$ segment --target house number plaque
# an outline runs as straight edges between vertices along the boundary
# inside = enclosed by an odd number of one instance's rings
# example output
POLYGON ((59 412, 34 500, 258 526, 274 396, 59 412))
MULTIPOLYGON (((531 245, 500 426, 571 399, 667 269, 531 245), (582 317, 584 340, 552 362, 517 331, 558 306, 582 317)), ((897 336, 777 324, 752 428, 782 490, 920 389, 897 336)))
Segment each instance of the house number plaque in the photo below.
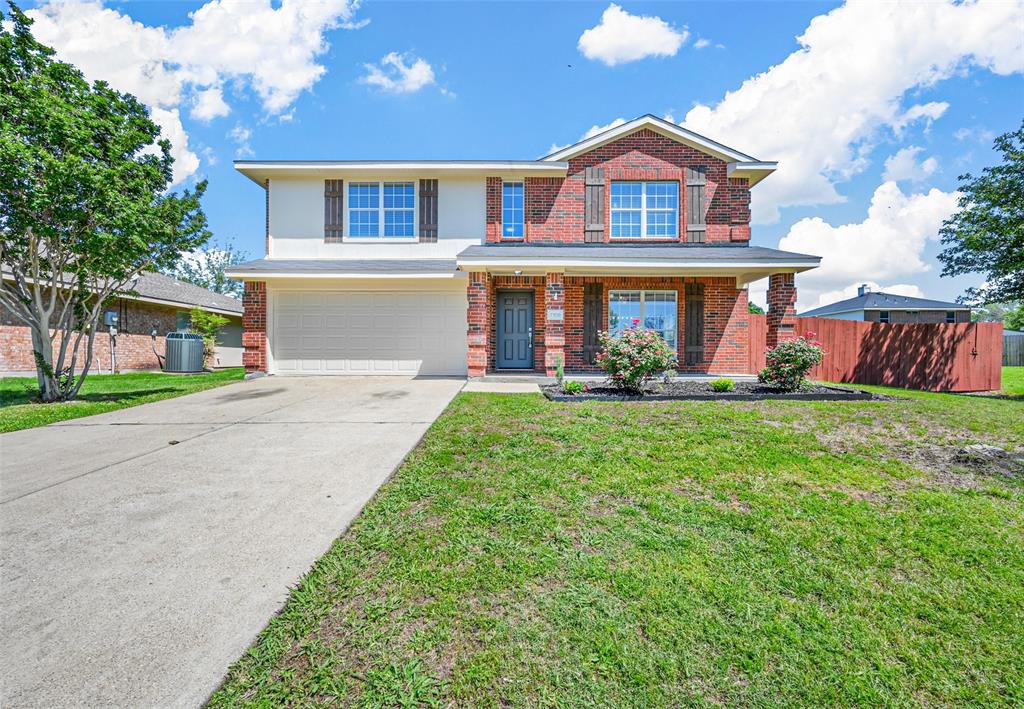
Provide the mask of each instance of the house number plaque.
POLYGON ((550 321, 564 321, 564 310, 561 308, 548 308, 546 318, 550 321))

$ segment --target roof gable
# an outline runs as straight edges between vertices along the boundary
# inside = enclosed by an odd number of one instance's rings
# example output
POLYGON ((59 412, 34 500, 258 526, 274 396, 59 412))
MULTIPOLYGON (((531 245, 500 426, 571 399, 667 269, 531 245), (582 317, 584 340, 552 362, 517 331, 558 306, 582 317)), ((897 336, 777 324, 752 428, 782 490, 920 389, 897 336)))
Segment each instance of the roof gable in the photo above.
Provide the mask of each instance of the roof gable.
POLYGON ((642 129, 649 129, 667 138, 690 146, 695 149, 728 162, 762 162, 753 157, 663 119, 647 114, 599 133, 541 158, 542 161, 565 161, 642 129))

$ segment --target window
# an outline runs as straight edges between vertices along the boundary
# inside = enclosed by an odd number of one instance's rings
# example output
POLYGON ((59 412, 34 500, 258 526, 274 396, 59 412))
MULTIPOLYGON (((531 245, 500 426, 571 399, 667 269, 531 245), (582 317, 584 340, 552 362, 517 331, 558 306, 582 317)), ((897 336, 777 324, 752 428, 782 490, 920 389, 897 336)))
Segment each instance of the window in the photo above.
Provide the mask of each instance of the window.
POLYGON ((634 321, 641 327, 657 331, 666 341, 674 352, 677 348, 677 322, 676 291, 611 291, 609 295, 609 330, 613 333, 618 333, 634 325, 634 321))
POLYGON ((879 311, 879 318, 878 322, 883 323, 890 323, 890 311, 879 311))
POLYGON ((176 330, 180 332, 183 331, 187 331, 191 325, 191 316, 190 312, 184 311, 178 311, 176 314, 176 330))
POLYGON ((945 316, 945 321, 947 324, 956 323, 956 315, 955 311, 946 311, 945 316))
POLYGON ((612 182, 610 198, 611 216, 611 238, 667 238, 676 237, 678 233, 678 209, 679 187, 677 182, 612 182))
POLYGON ((348 188, 348 236, 354 238, 410 238, 415 236, 415 187, 413 182, 350 182, 348 188))
POLYGON ((522 238, 524 234, 524 184, 520 182, 504 182, 502 188, 502 238, 522 238))

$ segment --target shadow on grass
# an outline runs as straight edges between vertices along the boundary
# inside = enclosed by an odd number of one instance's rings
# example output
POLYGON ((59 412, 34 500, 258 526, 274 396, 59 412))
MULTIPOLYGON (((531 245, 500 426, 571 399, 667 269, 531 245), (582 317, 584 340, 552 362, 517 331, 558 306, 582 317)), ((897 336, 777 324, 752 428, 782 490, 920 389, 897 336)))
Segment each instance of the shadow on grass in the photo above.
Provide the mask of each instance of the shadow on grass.
MULTIPOLYGON (((80 393, 73 402, 57 402, 61 403, 73 403, 77 402, 90 403, 106 403, 129 402, 148 397, 171 393, 188 393, 174 387, 155 387, 147 389, 140 389, 124 392, 94 392, 80 393)), ((11 406, 33 404, 40 404, 37 388, 33 387, 22 391, 6 392, 0 395, 0 406, 11 406)))

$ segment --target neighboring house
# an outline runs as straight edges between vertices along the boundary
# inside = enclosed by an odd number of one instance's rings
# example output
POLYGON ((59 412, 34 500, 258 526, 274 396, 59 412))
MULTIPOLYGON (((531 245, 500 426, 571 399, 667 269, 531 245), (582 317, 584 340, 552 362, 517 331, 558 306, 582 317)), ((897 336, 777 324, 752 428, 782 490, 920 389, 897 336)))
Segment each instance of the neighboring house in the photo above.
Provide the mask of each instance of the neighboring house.
POLYGON ((961 304, 871 291, 866 284, 858 287, 858 295, 853 298, 837 302, 800 314, 800 317, 819 317, 835 319, 857 320, 884 323, 910 324, 915 323, 969 323, 971 319, 971 309, 961 304))
POLYGON ((534 161, 236 161, 236 169, 266 190, 266 258, 229 268, 228 275, 245 281, 244 362, 248 370, 282 374, 401 374, 479 376, 491 372, 554 373, 559 361, 570 371, 595 371, 599 330, 619 331, 637 321, 660 332, 678 353, 681 372, 745 373, 751 370, 747 284, 769 277, 768 344, 793 336, 796 297, 794 274, 818 266, 819 257, 750 246, 750 189, 773 172, 777 164, 759 160, 653 116, 643 116, 534 161))
MULTIPOLYGON (((242 302, 158 273, 142 273, 134 288, 138 296, 115 298, 104 311, 118 314, 116 346, 117 367, 121 371, 160 369, 157 353, 164 355, 165 335, 170 331, 188 329, 190 309, 197 307, 227 317, 230 323, 221 330, 215 355, 214 367, 240 366, 242 357, 242 302)), ((11 373, 35 371, 30 329, 5 308, 0 308, 0 372, 11 373)), ((110 372, 112 362, 110 328, 101 322, 94 344, 93 372, 110 372)))

